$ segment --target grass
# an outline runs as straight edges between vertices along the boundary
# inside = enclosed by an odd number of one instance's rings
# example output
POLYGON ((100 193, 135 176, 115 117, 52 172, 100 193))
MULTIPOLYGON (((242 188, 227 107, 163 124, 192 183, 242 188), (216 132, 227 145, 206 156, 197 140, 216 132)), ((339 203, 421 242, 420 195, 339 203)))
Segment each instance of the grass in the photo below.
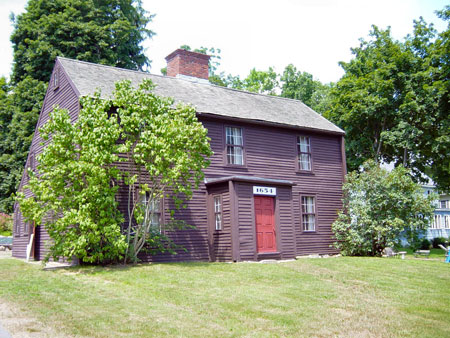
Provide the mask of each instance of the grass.
MULTIPOLYGON (((444 260, 446 255, 445 251, 439 248, 432 248, 431 250, 430 248, 430 253, 429 258, 440 259, 444 260)), ((409 248, 401 248, 396 251, 406 251, 408 256, 409 255, 414 256, 414 250, 413 250, 409 248)))
POLYGON ((44 271, 38 266, 11 259, 0 259, 0 300, 13 304, 45 323, 68 335, 94 337, 128 336, 139 337, 160 336, 225 337, 246 336, 250 337, 303 336, 325 337, 336 336, 406 337, 450 337, 450 264, 444 264, 442 259, 410 259, 354 258, 342 257, 325 259, 302 259, 297 261, 272 264, 185 263, 141 265, 130 267, 81 267, 49 271, 44 271))

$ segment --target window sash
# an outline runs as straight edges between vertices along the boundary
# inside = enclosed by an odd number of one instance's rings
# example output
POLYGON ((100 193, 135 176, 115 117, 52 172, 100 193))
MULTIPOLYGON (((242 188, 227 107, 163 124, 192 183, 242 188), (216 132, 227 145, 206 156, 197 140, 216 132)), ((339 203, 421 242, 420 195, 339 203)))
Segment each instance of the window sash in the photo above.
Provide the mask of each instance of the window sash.
POLYGON ((310 137, 302 136, 298 136, 297 139, 297 146, 298 158, 299 168, 300 170, 311 171, 311 152, 310 137))
POLYGON ((234 127, 226 127, 226 142, 228 145, 232 145, 243 146, 242 128, 234 127))
POLYGON ((235 165, 244 165, 243 150, 243 133, 242 128, 234 127, 226 127, 226 137, 227 159, 227 163, 235 165))
MULTIPOLYGON (((147 219, 149 219, 150 225, 152 228, 156 229, 160 232, 162 232, 162 217, 161 206, 162 200, 158 199, 150 202, 149 208, 144 210, 146 214, 147 219)), ((149 199, 148 193, 146 193, 140 197, 142 205, 146 207, 148 199, 149 199)))
POLYGON ((313 196, 302 196, 301 199, 302 222, 303 231, 315 231, 316 220, 316 216, 315 197, 313 196))
POLYGON ((241 147, 231 146, 227 146, 227 160, 228 164, 244 165, 243 164, 243 148, 241 147))
POLYGON ((214 214, 215 230, 222 230, 222 200, 220 195, 218 196, 214 196, 214 214))

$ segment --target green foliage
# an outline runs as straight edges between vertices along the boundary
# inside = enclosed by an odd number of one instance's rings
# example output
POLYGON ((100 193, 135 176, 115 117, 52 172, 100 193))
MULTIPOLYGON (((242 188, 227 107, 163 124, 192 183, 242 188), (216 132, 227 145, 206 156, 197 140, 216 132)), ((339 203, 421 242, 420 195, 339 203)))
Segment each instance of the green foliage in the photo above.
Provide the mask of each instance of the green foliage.
POLYGON ((119 177, 119 170, 112 164, 118 160, 118 148, 117 141, 120 135, 117 113, 107 114, 111 106, 110 102, 101 100, 98 94, 92 98, 82 98, 80 103, 82 108, 76 121, 73 124, 67 111, 56 108, 50 116, 50 120, 40 130, 43 139, 48 143, 39 157, 38 174, 28 170, 30 180, 23 190, 30 190, 34 197, 26 198, 23 192, 17 193, 21 211, 27 220, 45 227, 52 239, 49 255, 45 259, 65 257, 70 258, 74 256, 87 263, 106 263, 115 260, 122 255, 126 247, 125 239, 120 230, 123 218, 117 208, 118 204, 115 198, 118 188, 115 182, 119 177))
MULTIPOLYGON (((346 72, 331 92, 330 104, 325 116, 345 130, 348 166, 350 170, 355 170, 367 159, 378 161, 391 162, 408 167, 417 180, 421 179, 424 173, 430 176, 442 190, 450 190, 450 157, 445 155, 450 153, 450 117, 449 113, 450 67, 448 56, 450 52, 450 24, 444 32, 437 34, 433 27, 421 19, 414 22, 414 32, 402 42, 394 40, 389 29, 382 30, 373 25, 369 41, 361 40, 360 46, 351 50, 355 57, 348 63, 340 62, 346 72)), ((439 14, 442 19, 449 21, 450 15, 450 5, 439 14)))
POLYGON ((131 69, 143 69, 151 64, 145 55, 141 43, 147 38, 151 38, 154 33, 146 27, 154 17, 143 10, 140 1, 128 0, 85 1, 79 0, 29 0, 24 13, 12 18, 14 25, 11 41, 13 45, 14 61, 11 83, 7 86, 5 80, 0 81, 0 211, 12 212, 13 199, 11 195, 18 187, 44 96, 56 56, 61 56, 131 69))
MULTIPOLYGON (((207 135, 207 131, 197 119, 194 107, 179 104, 174 109, 174 99, 158 97, 151 92, 153 85, 150 80, 146 80, 135 90, 128 81, 117 83, 113 105, 118 108, 117 112, 121 122, 121 140, 123 140, 121 151, 125 156, 129 171, 124 172, 124 182, 129 188, 128 207, 129 221, 126 231, 128 244, 127 257, 133 261, 137 261, 137 256, 146 244, 155 247, 155 237, 151 234, 154 209, 150 207, 165 197, 173 200, 176 208, 181 206, 183 199, 188 199, 192 197, 192 186, 198 187, 204 176, 202 170, 209 165, 208 157, 212 155, 207 135)), ((162 242, 167 243, 166 249, 173 252, 169 238, 160 230, 162 242)))
POLYGON ((14 25, 14 31, 11 36, 14 54, 14 65, 12 77, 13 82, 17 83, 30 74, 35 79, 47 82, 50 76, 56 56, 63 56, 103 64, 111 65, 129 69, 142 69, 150 64, 149 59, 143 54, 144 50, 141 44, 147 37, 151 38, 154 33, 146 27, 153 17, 142 8, 140 1, 130 0, 85 1, 80 0, 29 0, 24 12, 13 19, 14 25))
POLYGON ((422 239, 421 243, 420 244, 420 249, 423 250, 428 250, 432 248, 432 246, 431 242, 427 239, 422 239))
POLYGON ((39 81, 28 76, 14 87, 9 87, 9 91, 6 96, 0 97, 0 114, 3 116, 0 128, 0 211, 12 213, 13 199, 12 195, 16 190, 20 181, 36 125, 47 85, 43 82, 39 81))
POLYGON ((349 173, 343 188, 344 195, 343 200, 344 211, 339 211, 337 220, 331 225, 336 238, 334 246, 346 255, 369 256, 380 256, 385 247, 391 247, 395 245, 402 231, 409 229, 409 231, 421 231, 427 228, 434 209, 433 203, 434 195, 424 196, 421 187, 413 181, 408 174, 408 170, 402 167, 396 168, 390 172, 381 168, 371 160, 364 164, 362 171, 349 173))
MULTIPOLYGON (((21 211, 26 219, 45 226, 52 240, 49 256, 54 258, 75 256, 85 263, 107 263, 124 257, 136 262, 138 253, 144 248, 152 253, 159 251, 173 252, 179 248, 165 233, 151 226, 154 210, 149 206, 165 197, 173 199, 177 208, 183 200, 192 196, 192 186, 197 186, 203 178, 202 169, 209 165, 208 157, 212 155, 207 136, 207 131, 197 119, 193 108, 181 104, 174 108, 172 99, 159 97, 152 93, 153 84, 147 79, 135 90, 128 81, 117 83, 113 100, 102 100, 98 93, 93 97, 82 98, 80 104, 82 108, 76 121, 72 122, 66 110, 54 109, 50 119, 40 131, 44 140, 48 143, 39 157, 38 173, 29 171, 29 183, 23 188, 31 191, 33 197, 27 198, 22 191, 17 195, 21 211), (126 236, 120 233, 124 218, 118 209, 117 195, 119 184, 129 186, 128 207, 129 222, 126 228, 126 236)), ((167 224, 167 231, 189 227, 174 221, 167 224)))
POLYGON ((13 224, 13 220, 12 216, 8 215, 9 214, 0 213, 0 235, 7 236, 11 236, 12 234, 13 224))
POLYGON ((432 247, 435 248, 439 248, 439 245, 447 246, 448 242, 449 244, 449 239, 444 237, 435 237, 437 238, 433 238, 432 243, 432 247))

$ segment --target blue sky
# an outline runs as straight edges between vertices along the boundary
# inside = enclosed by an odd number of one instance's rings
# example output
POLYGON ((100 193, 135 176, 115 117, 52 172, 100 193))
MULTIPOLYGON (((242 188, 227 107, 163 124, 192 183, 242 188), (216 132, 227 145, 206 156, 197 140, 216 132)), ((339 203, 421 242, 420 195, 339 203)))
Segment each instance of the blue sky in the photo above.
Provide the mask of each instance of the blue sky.
MULTIPOLYGON (((337 62, 351 60, 350 48, 359 45, 358 39, 367 37, 372 23, 384 29, 390 25, 394 37, 400 39, 412 31, 413 20, 423 16, 427 22, 434 22, 439 32, 447 26, 435 16, 434 11, 442 9, 449 1, 437 0, 379 0, 375 1, 357 0, 258 0, 230 0, 226 1, 194 0, 189 1, 177 0, 143 0, 143 5, 146 10, 156 15, 149 27, 157 34, 153 39, 144 43, 148 56, 152 61, 151 73, 160 74, 160 68, 165 66, 164 57, 184 43, 196 48, 201 46, 220 48, 222 58, 220 71, 245 77, 251 68, 265 70, 274 65, 276 71, 281 73, 286 65, 292 63, 300 70, 309 72, 323 82, 337 81, 343 73, 337 62)), ((24 9, 26 0, 0 0, 0 75, 8 76, 11 69, 12 51, 9 39, 12 29, 8 16, 12 12, 19 15, 24 9)))

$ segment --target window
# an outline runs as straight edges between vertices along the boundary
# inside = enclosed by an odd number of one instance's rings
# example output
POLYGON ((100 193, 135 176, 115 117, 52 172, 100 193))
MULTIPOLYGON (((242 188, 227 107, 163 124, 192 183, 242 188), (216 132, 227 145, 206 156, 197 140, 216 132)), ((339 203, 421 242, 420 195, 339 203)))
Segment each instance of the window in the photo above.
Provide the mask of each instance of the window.
POLYGON ((149 198, 149 194, 147 192, 142 198, 141 202, 143 207, 146 208, 145 211, 144 221, 147 225, 149 221, 152 229, 162 232, 162 215, 161 200, 157 199, 153 199, 152 201, 148 202, 149 198))
POLYGON ((450 207, 450 201, 448 200, 440 200, 440 208, 443 209, 449 209, 450 207))
POLYGON ((299 170, 306 171, 311 171, 311 153, 310 138, 305 136, 298 136, 297 139, 298 162, 299 166, 299 170))
POLYGON ((53 79, 54 90, 58 89, 59 87, 59 80, 60 72, 59 68, 56 68, 53 79))
POLYGON ((215 218, 214 216, 215 222, 215 229, 218 230, 222 230, 222 205, 221 196, 214 196, 214 210, 215 218))
POLYGON ((303 231, 315 231, 315 222, 316 218, 315 205, 315 197, 311 196, 302 196, 301 199, 302 221, 303 231))
POLYGON ((243 141, 242 128, 232 127, 226 127, 226 136, 227 158, 227 163, 235 165, 244 165, 243 152, 243 141))

